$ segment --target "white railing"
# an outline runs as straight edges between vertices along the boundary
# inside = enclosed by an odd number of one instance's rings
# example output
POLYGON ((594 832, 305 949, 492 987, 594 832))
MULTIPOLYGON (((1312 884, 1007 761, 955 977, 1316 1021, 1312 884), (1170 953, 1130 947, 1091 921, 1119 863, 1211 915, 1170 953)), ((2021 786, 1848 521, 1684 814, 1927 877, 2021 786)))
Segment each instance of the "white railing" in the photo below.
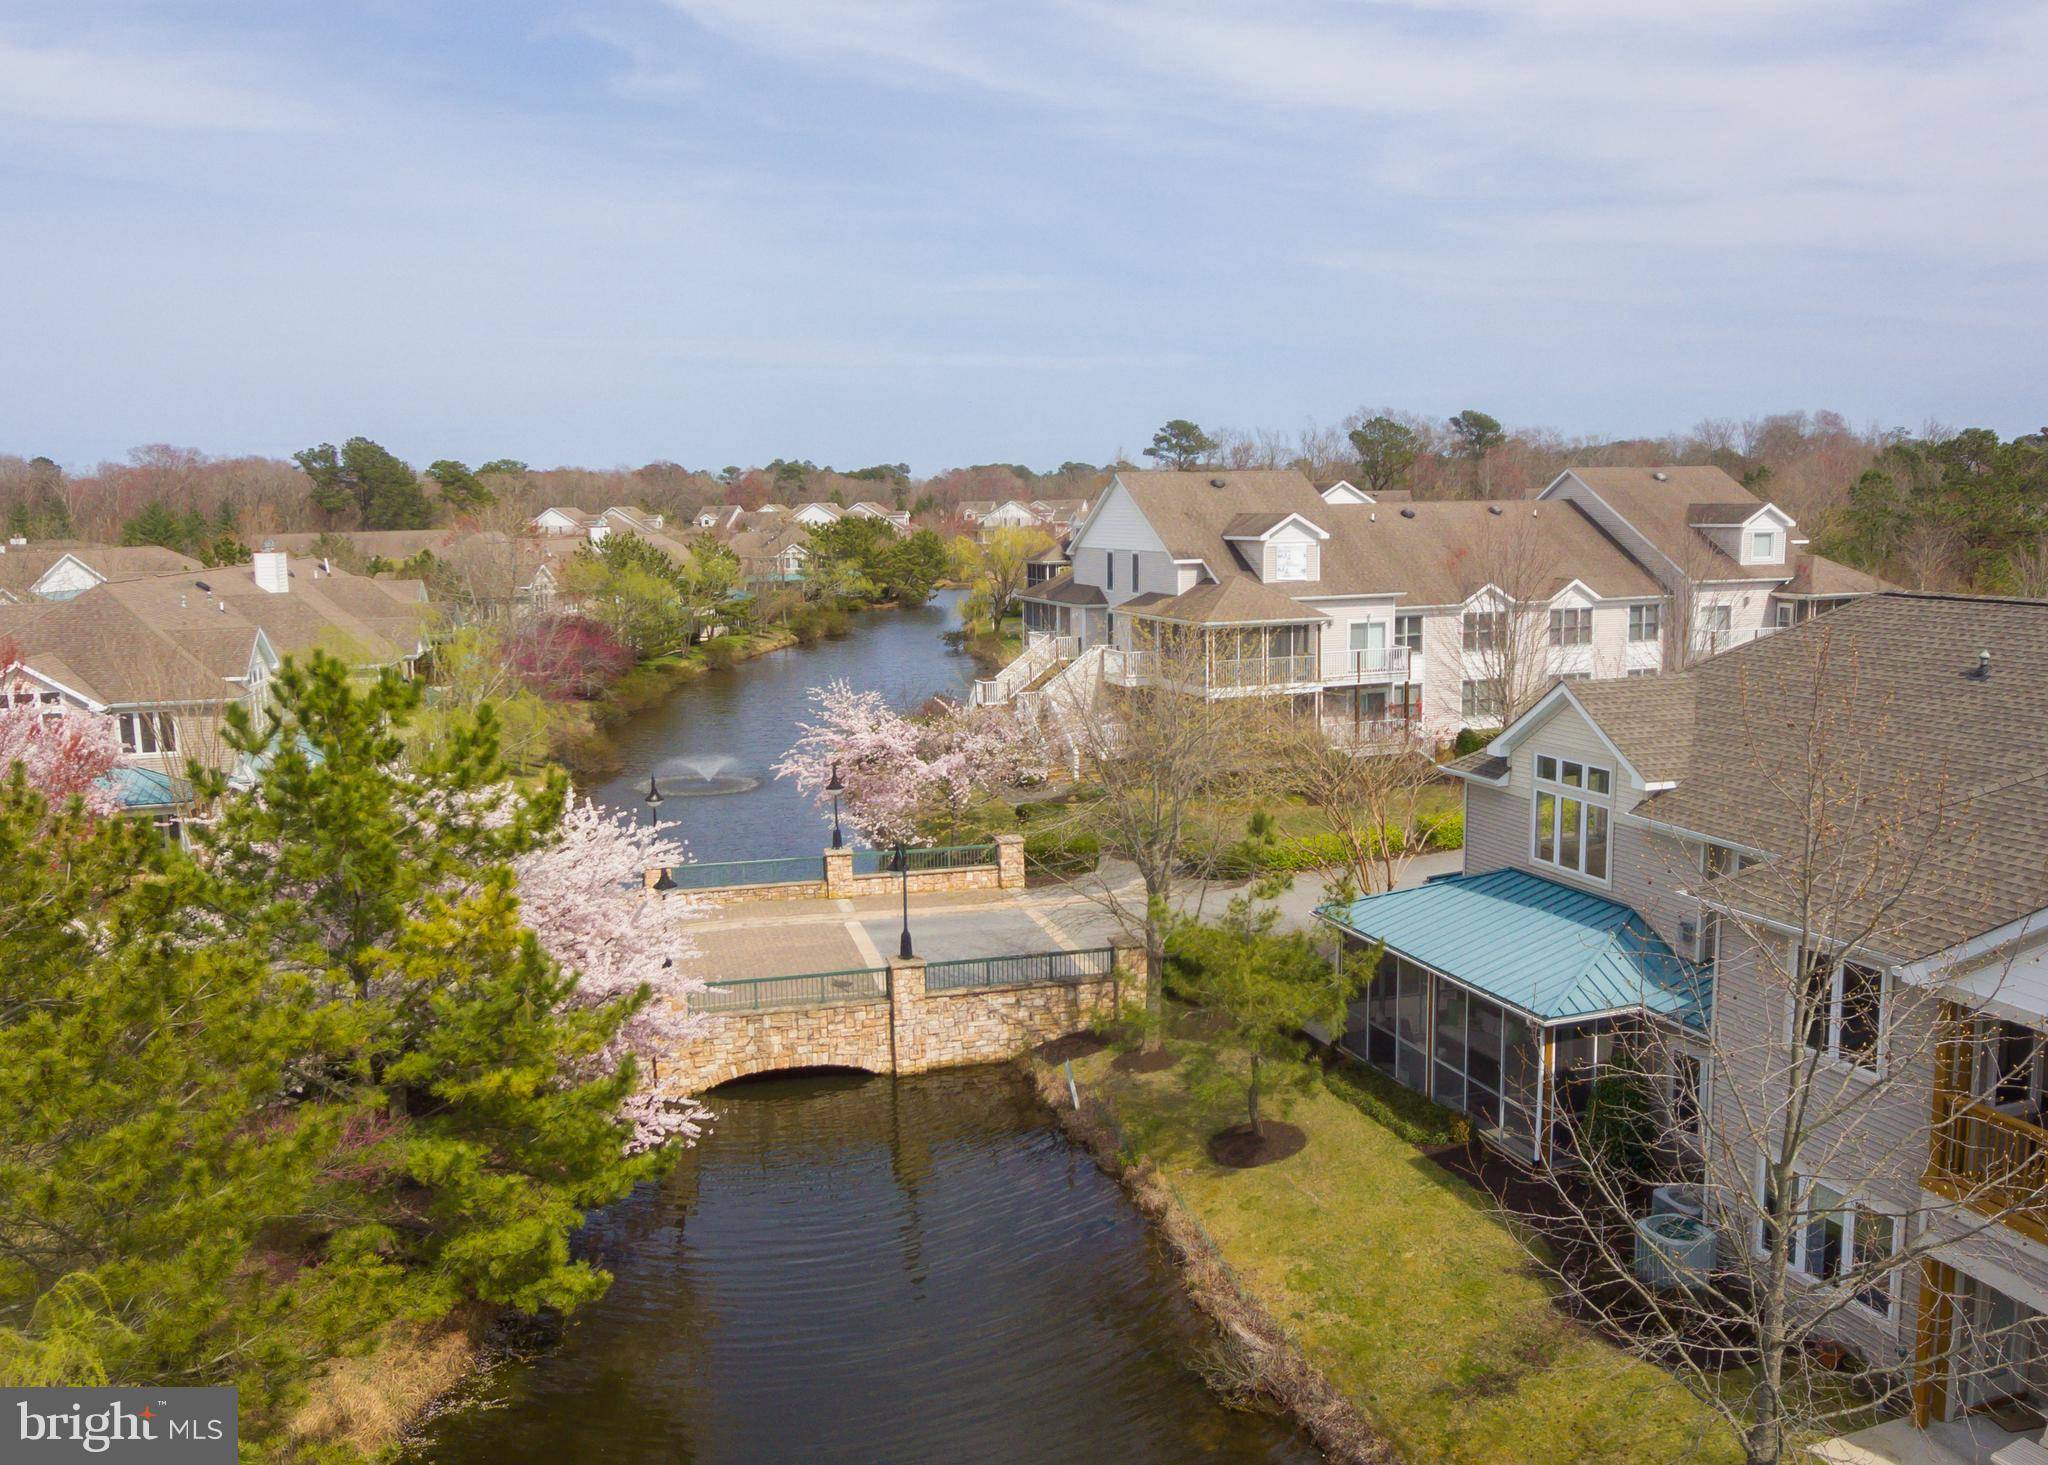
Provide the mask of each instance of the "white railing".
POLYGON ((1075 637, 1046 635, 1034 640, 993 678, 976 680, 972 695, 972 705, 994 705, 1009 702, 1064 660, 1076 655, 1077 645, 1075 637))
POLYGON ((1752 642, 1772 634, 1781 627, 1767 624, 1751 628, 1721 630, 1702 628, 1697 638, 1701 655, 1714 655, 1752 642))
POLYGON ((1346 685, 1385 680, 1399 680, 1408 678, 1411 662, 1411 653, 1408 647, 1395 646, 1366 650, 1349 651, 1329 660, 1324 668, 1321 680, 1327 685, 1346 685))
POLYGON ((1102 667, 1104 680, 1126 687, 1164 681, 1188 691, 1222 691, 1317 684, 1319 677, 1319 658, 1315 652, 1236 658, 1215 658, 1202 665, 1187 657, 1184 669, 1179 664, 1184 658, 1175 657, 1174 668, 1186 675, 1162 678, 1156 670, 1156 653, 1150 649, 1130 650, 1111 647, 1102 667))
POLYGON ((1321 720, 1322 731, 1331 741, 1343 747, 1396 747, 1404 744, 1428 741, 1422 719, 1386 718, 1353 720, 1327 714, 1321 720))
POLYGON ((1115 649, 1098 643, 1080 653, 1040 687, 1019 694, 1016 705, 1020 714, 1033 717, 1050 717, 1055 720, 1076 718, 1092 711, 1103 679, 1106 660, 1115 649))

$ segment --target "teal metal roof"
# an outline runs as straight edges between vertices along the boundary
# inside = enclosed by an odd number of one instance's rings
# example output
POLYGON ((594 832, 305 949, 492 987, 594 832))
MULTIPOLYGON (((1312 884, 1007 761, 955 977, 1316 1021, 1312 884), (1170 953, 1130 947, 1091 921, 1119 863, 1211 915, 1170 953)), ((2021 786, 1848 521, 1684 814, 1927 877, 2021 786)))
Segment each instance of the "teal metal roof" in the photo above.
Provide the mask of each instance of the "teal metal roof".
POLYGON ((113 793, 123 811, 129 812, 176 807, 189 803, 192 793, 190 784, 183 779, 158 770, 117 765, 98 781, 113 793))
POLYGON ((1549 1024, 1634 1007, 1704 1030, 1711 1007, 1711 980, 1697 965, 1678 956, 1633 908, 1524 871, 1505 869, 1480 875, 1439 878, 1416 887, 1320 908, 1319 914, 1344 930, 1378 943, 1549 1024))

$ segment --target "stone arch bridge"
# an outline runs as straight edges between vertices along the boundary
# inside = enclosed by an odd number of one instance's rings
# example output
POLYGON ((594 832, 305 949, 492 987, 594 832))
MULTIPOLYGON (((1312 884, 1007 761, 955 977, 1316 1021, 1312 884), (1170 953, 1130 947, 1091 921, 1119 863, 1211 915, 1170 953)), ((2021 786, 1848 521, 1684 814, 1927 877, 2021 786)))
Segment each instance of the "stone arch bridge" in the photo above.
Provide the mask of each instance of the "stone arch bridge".
POLYGON ((1040 1043, 1079 1032, 1146 996, 1145 958, 1141 947, 1120 945, 1075 951, 1064 950, 930 963, 914 957, 864 969, 718 982, 693 997, 692 1009, 707 1018, 701 1031, 662 1057, 657 1084, 664 1094, 696 1094, 732 1079, 780 1070, 816 1067, 857 1068, 880 1074, 905 1074, 952 1066, 1001 1061, 1040 1043))

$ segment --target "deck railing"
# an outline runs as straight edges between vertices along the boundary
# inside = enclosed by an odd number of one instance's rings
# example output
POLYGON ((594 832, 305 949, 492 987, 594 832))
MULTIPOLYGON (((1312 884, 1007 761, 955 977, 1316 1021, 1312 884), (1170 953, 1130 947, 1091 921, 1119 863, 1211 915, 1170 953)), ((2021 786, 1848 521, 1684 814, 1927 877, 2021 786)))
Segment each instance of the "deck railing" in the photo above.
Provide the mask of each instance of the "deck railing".
POLYGON ((686 864, 670 867, 667 873, 676 888, 692 890, 809 882, 821 882, 825 879, 822 856, 774 858, 686 864))
POLYGON ((1115 949, 1106 947, 1076 951, 1057 951, 927 963, 925 970, 926 992, 970 990, 976 988, 1015 985, 1081 982, 1106 978, 1114 971, 1115 949))
POLYGON ((716 1014, 845 1004, 886 999, 890 994, 890 978, 887 968, 865 968, 787 976, 712 982, 704 989, 688 994, 688 1008, 695 1013, 716 1014))

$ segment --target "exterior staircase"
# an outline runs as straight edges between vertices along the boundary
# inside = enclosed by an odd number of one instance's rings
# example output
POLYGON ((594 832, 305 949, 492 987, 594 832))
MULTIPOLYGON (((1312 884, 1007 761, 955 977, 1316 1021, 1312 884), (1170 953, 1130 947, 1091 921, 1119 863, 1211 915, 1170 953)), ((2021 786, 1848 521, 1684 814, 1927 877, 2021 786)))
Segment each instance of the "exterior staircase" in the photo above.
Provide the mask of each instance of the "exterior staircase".
POLYGON ((1072 660, 1078 652, 1078 643, 1075 637, 1041 636, 1030 641, 1022 652, 993 677, 975 681, 970 705, 981 706, 1002 705, 1014 701, 1029 689, 1039 685, 1064 662, 1072 660))

